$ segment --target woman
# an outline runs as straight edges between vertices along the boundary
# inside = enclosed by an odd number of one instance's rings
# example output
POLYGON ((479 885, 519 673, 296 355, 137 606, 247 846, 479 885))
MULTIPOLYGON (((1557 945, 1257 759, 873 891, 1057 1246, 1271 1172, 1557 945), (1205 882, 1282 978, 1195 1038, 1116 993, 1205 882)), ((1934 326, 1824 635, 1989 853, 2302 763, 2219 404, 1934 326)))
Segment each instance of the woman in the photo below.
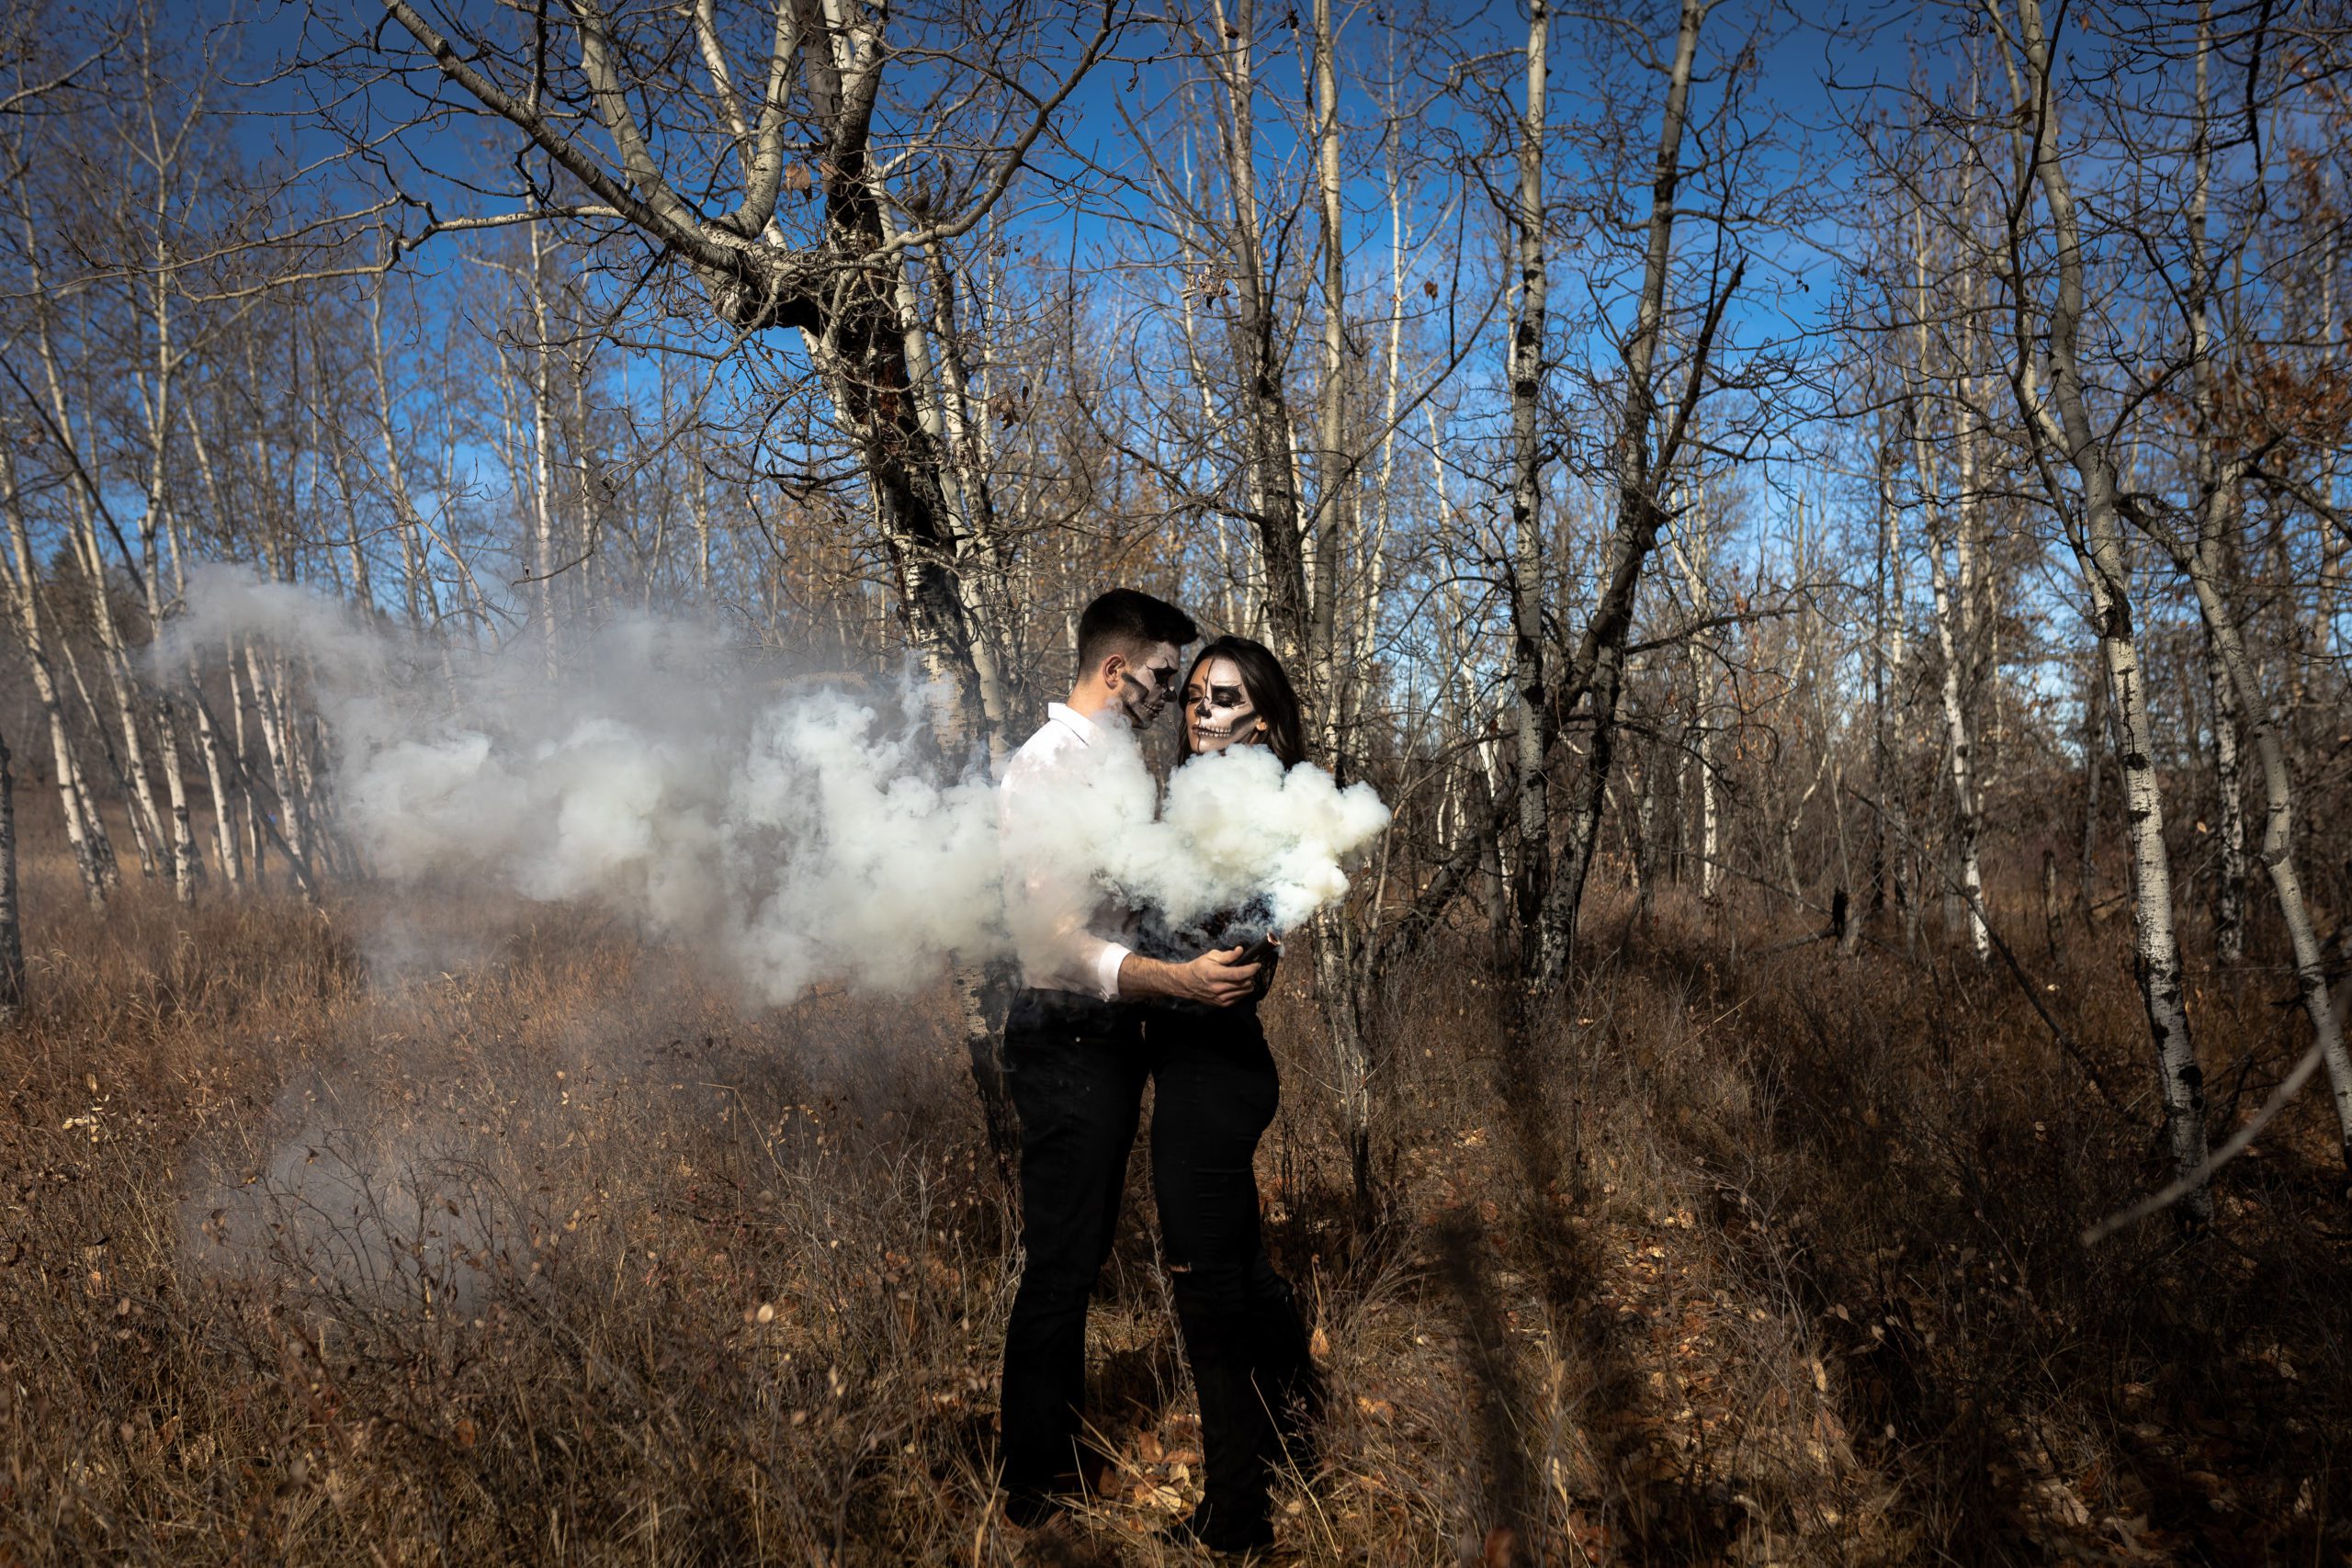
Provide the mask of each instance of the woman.
MULTIPOLYGON (((1322 1393, 1291 1287, 1274 1270, 1262 1246, 1253 1154, 1277 1107, 1278 1079, 1253 998, 1227 1008, 1177 1002, 1151 1009, 1144 1024, 1155 1086, 1151 1142, 1154 1182, 1163 1247, 1183 1342, 1199 1393, 1204 1450, 1203 1500, 1181 1529, 1215 1551, 1246 1551, 1272 1544, 1268 1490, 1278 1457, 1306 1458, 1296 1438, 1319 1413, 1322 1393)), ((1304 758, 1299 703, 1277 659, 1258 641, 1227 636, 1209 642, 1194 658, 1183 687, 1183 749, 1192 762, 1232 746, 1266 745, 1286 767, 1304 758)), ((1218 947, 1247 946, 1268 938, 1258 995, 1272 978, 1274 959, 1262 910, 1243 910, 1213 920, 1204 935, 1218 947)))

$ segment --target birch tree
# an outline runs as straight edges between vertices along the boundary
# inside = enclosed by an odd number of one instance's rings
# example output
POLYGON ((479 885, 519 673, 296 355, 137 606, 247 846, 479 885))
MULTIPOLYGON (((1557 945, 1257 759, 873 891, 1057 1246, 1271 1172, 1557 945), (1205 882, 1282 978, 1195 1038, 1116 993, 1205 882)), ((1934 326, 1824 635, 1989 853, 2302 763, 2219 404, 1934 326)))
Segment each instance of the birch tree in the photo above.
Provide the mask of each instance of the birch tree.
MULTIPOLYGON (((707 4, 675 18, 664 39, 651 19, 616 19, 598 0, 573 0, 520 40, 467 29, 411 0, 385 0, 386 13, 418 51, 401 69, 422 65, 521 136, 580 197, 541 187, 515 211, 480 215, 475 223, 565 219, 618 226, 688 273, 713 320, 738 337, 779 331, 796 335, 827 400, 837 438, 857 456, 898 580, 910 639, 928 674, 954 697, 940 717, 951 746, 984 739, 987 728, 971 618, 956 581, 981 544, 956 525, 951 458, 922 417, 894 280, 900 257, 972 231, 1003 197, 1060 107, 1110 45, 1119 25, 1115 6, 1099 7, 1058 73, 1027 63, 1008 83, 956 56, 959 44, 1001 59, 996 41, 952 32, 921 45, 929 71, 948 73, 969 94, 978 166, 959 169, 919 142, 903 150, 930 170, 922 190, 891 188, 896 151, 876 144, 877 126, 891 115, 884 87, 900 60, 889 17, 813 0, 782 0, 750 40, 752 71, 735 63, 747 39, 707 4), (795 157, 795 128, 810 130, 817 142, 807 163, 795 157), (820 208, 806 220, 781 203, 787 191, 820 208), (894 209, 910 225, 893 232, 894 209)), ((925 18, 907 17, 896 26, 919 32, 925 18)))
POLYGON ((1614 743, 1624 662, 1642 573, 1667 514, 1658 490, 1672 469, 1705 388, 1708 359, 1730 295, 1737 288, 1743 267, 1736 264, 1704 304, 1679 397, 1663 394, 1656 382, 1666 331, 1678 197, 1683 180, 1683 143, 1701 32, 1714 0, 1682 0, 1665 83, 1634 318, 1622 344, 1623 391, 1611 434, 1615 521, 1600 577, 1600 594, 1567 666, 1568 681, 1553 701, 1562 712, 1580 698, 1589 712, 1588 757, 1570 791, 1566 838, 1539 915, 1529 974, 1538 995, 1555 991, 1566 976, 1586 883, 1597 840, 1614 743))
MULTIPOLYGON (((1955 526, 1944 499, 1925 393, 1915 395, 1905 412, 1919 486, 1941 671, 1940 687, 1961 882, 1973 948, 1980 964, 1990 963, 1991 950, 1984 912, 1972 727, 1965 701, 1964 657, 1973 628, 1963 594, 1973 577, 1972 513, 1979 503, 1977 485, 1981 446, 1964 370, 1955 369, 1951 380, 1950 404, 1960 466, 1957 502, 1961 514, 1955 526), (1947 558, 1951 551, 1960 555, 1962 594, 1955 594, 1947 558)), ((1914 208, 1914 322, 1917 377, 1925 384, 1934 373, 1928 308, 1928 270, 1925 213, 1914 208)))
POLYGON ((1543 511, 1543 445, 1538 423, 1544 382, 1545 327, 1549 286, 1545 259, 1546 214, 1544 195, 1546 99, 1548 96, 1550 11, 1547 0, 1532 0, 1526 41, 1523 107, 1516 138, 1517 178, 1509 219, 1515 249, 1508 378, 1510 425, 1510 500, 1513 551, 1510 572, 1518 830, 1522 851, 1515 888, 1521 930, 1532 932, 1539 928, 1551 871, 1551 837, 1547 758, 1556 728, 1545 685, 1543 592, 1545 585, 1543 511))
MULTIPOLYGON (((2073 186, 2059 145, 2062 129, 2052 40, 2038 0, 2017 0, 2009 11, 1990 11, 2013 102, 2016 187, 2007 194, 2009 282, 2017 306, 2011 384, 2047 490, 2080 570, 2092 628, 2098 637, 2114 716, 2132 857, 2138 978, 2154 1051, 2167 1141, 2176 1179, 2190 1179, 2204 1168, 2207 1152, 2204 1081, 2189 1032, 2145 669, 2141 655, 2113 451, 2094 422, 2080 339, 2087 306, 2085 249, 2073 186), (2055 276, 2041 299, 2019 263, 2037 195, 2047 221, 2055 276), (2060 463, 2072 472, 2072 484, 2061 480, 2060 463)), ((2186 1211, 2199 1223, 2211 1219, 2211 1189, 2199 1184, 2186 1201, 2186 1211)))

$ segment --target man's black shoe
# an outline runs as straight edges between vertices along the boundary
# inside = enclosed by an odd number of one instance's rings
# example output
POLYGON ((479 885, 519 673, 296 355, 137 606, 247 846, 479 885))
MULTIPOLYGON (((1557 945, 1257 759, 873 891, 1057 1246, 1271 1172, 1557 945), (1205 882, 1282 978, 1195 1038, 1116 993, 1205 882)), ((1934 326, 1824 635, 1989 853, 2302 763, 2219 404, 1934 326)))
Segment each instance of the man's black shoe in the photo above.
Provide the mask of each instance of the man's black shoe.
POLYGON ((1272 1552, 1276 1541, 1272 1523, 1261 1515, 1257 1517, 1222 1515, 1204 1502, 1170 1526, 1167 1534, 1173 1540, 1204 1548, 1213 1553, 1245 1562, 1256 1561, 1272 1552))
POLYGON ((1003 1501, 1003 1514, 1009 1522, 1024 1530, 1034 1529, 1067 1511, 1067 1495, 1057 1492, 1039 1490, 1009 1491, 1003 1501))
POLYGON ((1106 1457, 1091 1447, 1080 1449, 1079 1468, 1063 1471, 1041 1483, 1004 1483, 1006 1517, 1015 1525, 1027 1529, 1104 1495, 1114 1466, 1106 1457))

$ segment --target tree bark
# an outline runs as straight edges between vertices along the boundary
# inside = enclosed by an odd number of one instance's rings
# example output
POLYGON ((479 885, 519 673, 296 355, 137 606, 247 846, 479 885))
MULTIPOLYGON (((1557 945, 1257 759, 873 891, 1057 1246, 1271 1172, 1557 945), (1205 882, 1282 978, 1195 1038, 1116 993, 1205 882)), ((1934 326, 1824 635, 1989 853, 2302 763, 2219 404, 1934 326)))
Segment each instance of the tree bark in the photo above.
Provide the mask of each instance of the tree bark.
MULTIPOLYGON (((1540 917, 1530 983, 1539 995, 1555 993, 1567 973, 1584 886, 1592 860, 1613 751, 1623 662, 1642 570, 1666 518, 1655 490, 1662 476, 1652 446, 1659 402, 1653 378, 1665 324, 1666 296, 1681 153, 1699 34, 1713 0, 1682 0, 1653 173, 1643 280, 1635 322, 1625 348, 1626 400, 1616 434, 1616 517, 1602 592, 1580 644, 1576 667, 1592 720, 1589 753, 1570 794, 1568 833, 1540 917)), ((1702 362, 1724 300, 1719 297, 1691 352, 1702 362)), ((1686 397, 1696 400, 1703 380, 1694 375, 1686 397)), ((1735 266, 1724 295, 1737 288, 1742 271, 1735 266)))
POLYGON ((0 1024, 14 1023, 26 1002, 26 968, 21 931, 17 844, 12 759, 4 735, 0 735, 0 1024))
MULTIPOLYGON (((2079 355, 2081 323, 2086 309, 2085 261, 2072 186, 2055 149, 2058 123, 2051 46, 2038 0, 2016 0, 2018 47, 2027 67, 2023 81, 2009 65, 2021 141, 2030 142, 2022 175, 2038 186, 2049 212, 2057 265, 2056 294, 2047 309, 2047 398, 2038 389, 2032 343, 2021 328, 2016 388, 2021 414, 2042 446, 2071 464, 2081 484, 2080 517, 2052 475, 2049 480, 2084 578, 2114 706, 2132 857, 2138 979, 2151 1035, 2175 1178, 2187 1181, 2203 1168, 2208 1148, 2203 1074, 2196 1056, 2186 1006, 2155 750, 2119 509, 2119 484, 2113 458, 2092 424, 2079 355)), ((2210 1187, 2200 1181, 2183 1203, 2195 1223, 2210 1223, 2213 1212, 2210 1187)))
POLYGON ((1544 376, 1548 287, 1544 188, 1550 12, 1547 0, 1532 0, 1525 54, 1524 106, 1517 140, 1517 187, 1510 215, 1517 261, 1508 369, 1513 555, 1510 573, 1518 829, 1521 850, 1513 897, 1529 958, 1539 963, 1538 930, 1552 866, 1546 762, 1555 728, 1545 687, 1544 608, 1544 560, 1542 505, 1542 451, 1538 425, 1544 376))
POLYGON ((6 487, 5 502, 13 570, 2 570, 35 689, 49 731, 63 822, 90 906, 102 909, 119 875, 104 822, 95 812, 65 719, 63 705, 48 650, 48 636, 40 615, 40 586, 17 482, 12 442, 0 446, 0 484, 6 487))
POLYGON ((2216 957, 2222 964, 2233 965, 2244 961, 2245 938, 2244 892, 2247 871, 2239 737, 2239 705, 2233 682, 2228 675, 2208 633, 2206 669, 2211 708, 2218 853, 2213 912, 2216 957))
MULTIPOLYGON (((2250 736, 2264 782, 2266 805, 2260 860, 2271 881, 2290 941, 2298 986, 2327 1072, 2339 1126, 2339 1151, 2347 1169, 2352 1169, 2352 1053, 2347 1050, 2324 956, 2293 857, 2293 786, 2274 718, 2245 648, 2222 564, 2222 537, 2209 526, 2198 548, 2190 550, 2165 540, 2177 565, 2189 577, 2212 649, 2237 695, 2237 705, 2250 721, 2250 736)), ((2227 513, 2218 498, 2208 516, 2227 513)), ((2237 476, 2225 474, 2233 487, 2237 476)))
MULTIPOLYGON (((2196 464, 2205 511, 2205 535, 2216 549, 2225 549, 2227 535, 2238 525, 2237 491, 2243 474, 2222 456, 2213 333, 2211 317, 2214 289, 2208 228, 2211 180, 2210 6, 2200 2, 2195 66, 2192 174, 2188 212, 2188 294, 2186 311, 2190 340, 2190 399, 2197 435, 2196 464)), ((2211 697, 2219 851, 2214 902, 2214 937, 2217 960, 2234 965, 2245 958, 2244 895, 2246 873, 2239 750, 2237 693, 2208 624, 2206 671, 2211 697)))
POLYGON ((1906 410, 1921 501, 1941 671, 1939 692, 1946 729, 1946 752, 1952 792, 1959 878, 1973 949, 1980 964, 1989 964, 1992 953, 1984 911, 1984 888, 1979 853, 1980 825, 1973 778, 1973 738, 1967 710, 1963 660, 1974 657, 1968 599, 1973 573, 1967 569, 1966 541, 1976 478, 1974 428, 1966 393, 1965 366, 1954 369, 1952 403, 1955 420, 1964 425, 1956 441, 1961 456, 1960 526, 1948 526, 1951 514, 1942 502, 1923 391, 1933 371, 1928 313, 1928 251, 1924 206, 1913 208, 1914 341, 1920 392, 1906 410), (1946 552, 1956 532, 1963 566, 1961 596, 1954 598, 1946 552))
MULTIPOLYGON (((1348 734, 1342 722, 1348 693, 1362 673, 1338 658, 1344 625, 1340 614, 1343 553, 1356 530, 1356 464, 1349 448, 1345 318, 1345 236, 1342 225, 1340 104, 1331 0, 1314 0, 1312 14, 1316 167, 1321 244, 1321 378, 1318 396, 1312 691, 1323 716, 1321 751, 1336 777, 1346 778, 1348 734)), ((1313 947, 1318 999, 1333 1054, 1334 1078, 1349 1152, 1359 1229, 1368 1232, 1379 1218, 1373 1164, 1376 1063, 1361 1012, 1361 974, 1353 919, 1345 902, 1319 909, 1313 921, 1313 947)))

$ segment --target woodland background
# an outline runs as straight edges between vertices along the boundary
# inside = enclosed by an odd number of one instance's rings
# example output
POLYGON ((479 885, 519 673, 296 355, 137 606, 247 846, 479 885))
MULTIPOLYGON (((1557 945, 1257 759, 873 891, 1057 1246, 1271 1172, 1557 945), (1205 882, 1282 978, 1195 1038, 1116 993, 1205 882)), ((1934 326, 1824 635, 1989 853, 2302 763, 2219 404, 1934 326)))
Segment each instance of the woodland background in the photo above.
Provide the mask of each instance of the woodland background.
MULTIPOLYGON (((192 653, 159 643, 205 562, 308 585, 426 648, 567 664, 599 629, 650 613, 729 627, 743 682, 929 680, 943 766, 1001 758, 1067 682, 1075 613, 1102 585, 1142 585, 1275 647, 1301 676, 1319 762, 1379 787, 1397 818, 1348 900, 1302 932, 1271 1009, 1287 1095, 1262 1170, 1277 1261, 1306 1288, 1338 1396, 1323 1469, 1286 1493, 1285 1545, 1309 1562, 2343 1561, 2348 1525, 2346 922, 2352 910, 2346 72, 2352 18, 2332 4, 1857 6, 1835 21, 1743 0, 1583 9, 1357 6, 560 3, 241 9, 16 3, 0 24, 0 609, 14 637, 0 671, 0 1558, 892 1562, 1040 1560, 988 1505, 994 1359, 1014 1261, 990 1021, 1005 977, 975 966, 912 1005, 826 993, 762 1011, 613 911, 383 884, 336 822, 334 733, 309 700, 303 652, 254 634, 192 653)), ((1185 1505, 1198 1453, 1140 1187, 1097 1325, 1105 1443, 1121 1463, 1080 1560, 1181 1562, 1148 1529, 1185 1505)))

